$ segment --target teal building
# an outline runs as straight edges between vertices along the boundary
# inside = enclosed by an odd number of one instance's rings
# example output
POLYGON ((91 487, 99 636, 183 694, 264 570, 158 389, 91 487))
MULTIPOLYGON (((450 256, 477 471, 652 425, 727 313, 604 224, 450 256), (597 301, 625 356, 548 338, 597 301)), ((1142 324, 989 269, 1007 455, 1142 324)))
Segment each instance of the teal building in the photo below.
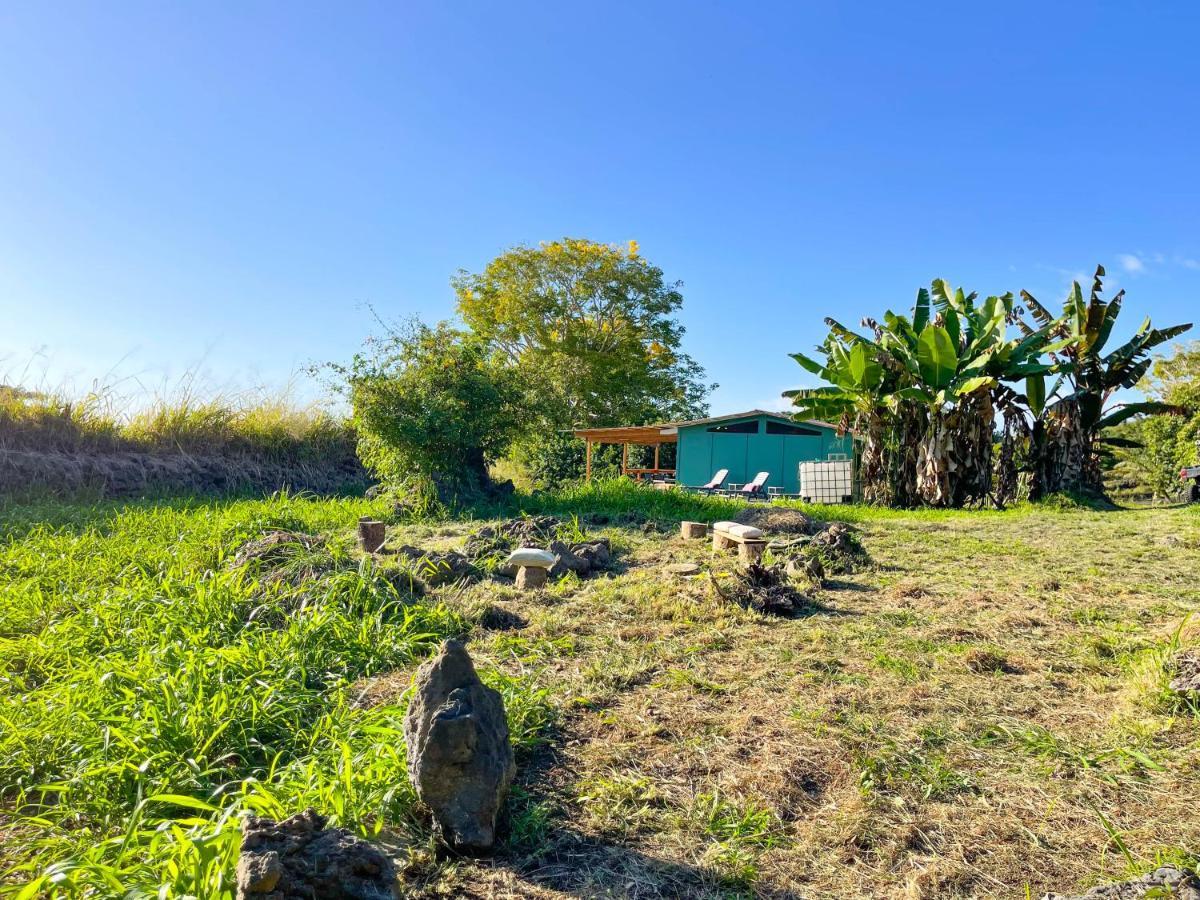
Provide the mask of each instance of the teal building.
POLYGON ((706 485, 721 468, 729 471, 723 483, 744 484, 750 482, 758 472, 768 472, 767 488, 775 488, 785 494, 799 494, 799 468, 801 463, 853 458, 853 439, 850 434, 840 435, 832 424, 814 421, 796 421, 785 415, 759 410, 752 411, 710 418, 653 425, 623 426, 577 430, 574 434, 586 442, 586 476, 591 477, 591 454, 593 445, 608 443, 624 444, 626 448, 622 472, 636 478, 674 479, 677 484, 694 487, 706 485), (644 468, 633 468, 628 465, 628 448, 632 445, 653 446, 654 465, 644 468), (660 467, 660 451, 663 444, 676 444, 675 467, 660 467))
POLYGON ((755 410, 746 413, 677 423, 666 427, 675 429, 677 437, 676 480, 679 484, 693 486, 706 484, 719 469, 728 469, 727 482, 748 483, 760 472, 770 473, 766 487, 776 487, 788 494, 799 494, 799 466, 801 462, 851 458, 853 451, 851 435, 838 436, 836 427, 815 421, 798 422, 786 416, 755 410))

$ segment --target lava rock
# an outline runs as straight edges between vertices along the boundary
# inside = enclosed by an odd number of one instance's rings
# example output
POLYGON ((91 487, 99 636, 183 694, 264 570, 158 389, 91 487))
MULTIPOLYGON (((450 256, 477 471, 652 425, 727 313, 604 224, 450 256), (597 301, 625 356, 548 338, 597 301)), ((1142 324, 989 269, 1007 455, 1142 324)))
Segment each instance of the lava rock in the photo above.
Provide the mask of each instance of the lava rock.
POLYGON ((374 845, 340 828, 327 828, 325 817, 310 809, 279 822, 252 816, 243 821, 241 852, 237 867, 237 900, 307 900, 318 897, 328 900, 394 900, 400 896, 396 871, 392 860, 374 845))
POLYGON ((490 851, 494 843, 496 819, 515 774, 515 763, 501 694, 482 684, 461 641, 447 640, 436 658, 422 665, 417 674, 415 689, 405 719, 404 730, 408 753, 409 776, 421 800, 431 809, 444 842, 453 849, 474 853, 490 851))
POLYGON ((570 549, 576 556, 585 561, 593 572, 597 570, 607 568, 611 562, 611 546, 608 538, 599 538, 599 539, 573 544, 570 549))
POLYGON ((1180 693, 1200 694, 1200 651, 1190 650, 1177 654, 1171 662, 1171 668, 1173 676, 1169 684, 1171 690, 1180 693))
POLYGON ((789 579, 807 581, 819 585, 823 582, 825 571, 820 559, 815 556, 809 557, 798 556, 787 561, 785 568, 785 573, 789 579))
POLYGON ((1192 874, 1171 866, 1164 866, 1133 880, 1095 887, 1082 894, 1068 895, 1050 892, 1042 896, 1042 900, 1130 900, 1150 896, 1166 896, 1181 900, 1200 900, 1200 881, 1192 874))
POLYGON ((550 576, 556 579, 564 576, 571 571, 581 577, 586 577, 591 571, 591 565, 588 560, 576 554, 569 545, 562 541, 554 541, 549 546, 549 551, 556 555, 556 561, 550 569, 550 576))

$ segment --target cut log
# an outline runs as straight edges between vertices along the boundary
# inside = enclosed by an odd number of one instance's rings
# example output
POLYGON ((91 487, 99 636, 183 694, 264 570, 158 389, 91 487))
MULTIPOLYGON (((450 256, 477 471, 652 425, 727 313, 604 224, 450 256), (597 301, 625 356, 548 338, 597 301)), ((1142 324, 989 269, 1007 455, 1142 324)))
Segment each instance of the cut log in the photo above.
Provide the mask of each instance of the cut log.
POLYGON ((360 549, 367 553, 376 553, 384 543, 386 536, 386 527, 384 522, 364 517, 358 521, 358 542, 360 549))
POLYGON ((548 580, 549 570, 540 566, 519 566, 514 584, 518 590, 534 590, 544 587, 548 580))
POLYGON ((738 554, 741 561, 748 564, 760 561, 766 547, 766 541, 760 540, 742 540, 738 546, 738 554))
POLYGON ((733 538, 721 532, 714 530, 712 548, 714 552, 723 552, 731 549, 738 543, 733 538))
POLYGON ((681 523, 681 537, 685 539, 702 539, 706 536, 707 530, 706 523, 685 521, 681 523))

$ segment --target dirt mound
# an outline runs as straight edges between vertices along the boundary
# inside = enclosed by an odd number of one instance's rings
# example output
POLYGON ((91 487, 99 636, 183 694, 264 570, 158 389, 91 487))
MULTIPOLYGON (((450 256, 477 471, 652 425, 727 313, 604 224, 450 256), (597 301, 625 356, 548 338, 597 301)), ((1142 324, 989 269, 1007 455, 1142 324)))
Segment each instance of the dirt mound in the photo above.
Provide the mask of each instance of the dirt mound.
POLYGON ((791 586, 782 565, 765 566, 754 562, 742 572, 735 573, 722 584, 710 573, 711 585, 721 599, 755 611, 785 617, 795 616, 811 604, 809 599, 791 586))
POLYGON ((561 522, 553 516, 527 516, 515 518, 495 525, 484 525, 469 537, 464 548, 464 553, 470 560, 478 562, 489 557, 504 555, 519 546, 528 546, 546 549, 554 539, 561 522))
POLYGON ((841 574, 853 572, 868 562, 869 558, 858 537, 857 531, 850 525, 840 522, 834 522, 827 525, 815 534, 805 549, 805 553, 815 555, 821 562, 825 571, 832 574, 841 574))
POLYGON ((395 549, 396 554, 406 557, 414 574, 428 587, 435 587, 477 576, 478 572, 469 557, 455 550, 443 551, 425 551, 409 545, 403 545, 395 549))
POLYGON ((591 538, 570 543, 559 538, 562 522, 553 516, 532 516, 515 518, 498 524, 483 526, 467 539, 463 552, 464 558, 481 568, 492 565, 496 574, 507 579, 516 576, 516 567, 503 564, 503 558, 518 547, 531 547, 555 553, 557 559, 550 572, 551 578, 560 578, 571 572, 583 577, 609 567, 612 561, 611 546, 607 538, 591 538))
POLYGON ((237 897, 241 900, 298 900, 319 897, 328 900, 391 900, 400 896, 396 870, 393 861, 374 845, 340 828, 327 828, 325 817, 311 809, 279 822, 251 815, 243 822, 241 853, 237 868, 237 897))
POLYGON ((288 464, 241 454, 192 454, 161 452, 70 453, 0 448, 0 496, 20 496, 31 491, 45 491, 61 496, 96 493, 103 497, 130 497, 176 493, 206 495, 269 493, 283 489, 328 494, 358 493, 366 488, 371 481, 355 456, 334 456, 315 462, 288 464))
POLYGON ((811 535, 817 528, 811 519, 799 510, 784 507, 760 506, 749 505, 733 518, 736 522, 758 528, 769 534, 798 535, 811 535))

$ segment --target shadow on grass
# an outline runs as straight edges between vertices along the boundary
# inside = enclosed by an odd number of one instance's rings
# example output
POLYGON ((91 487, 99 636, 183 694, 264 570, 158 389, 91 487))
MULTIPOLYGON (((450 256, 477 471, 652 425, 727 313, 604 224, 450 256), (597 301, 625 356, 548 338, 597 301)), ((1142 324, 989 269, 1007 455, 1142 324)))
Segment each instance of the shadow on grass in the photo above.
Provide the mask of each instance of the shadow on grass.
MULTIPOLYGON (((660 858, 629 842, 586 832, 572 825, 572 798, 579 792, 573 763, 561 749, 571 740, 570 731, 556 726, 549 742, 524 761, 501 823, 501 848, 493 859, 475 861, 475 866, 504 874, 504 881, 574 897, 699 898, 762 897, 783 899, 800 895, 771 889, 768 884, 725 878, 715 869, 660 858)), ((458 896, 495 896, 488 889, 458 896)))
POLYGON ((856 582, 843 579, 827 579, 824 580, 822 585, 824 589, 832 591, 843 591, 855 593, 876 593, 877 589, 868 585, 864 585, 856 582))

